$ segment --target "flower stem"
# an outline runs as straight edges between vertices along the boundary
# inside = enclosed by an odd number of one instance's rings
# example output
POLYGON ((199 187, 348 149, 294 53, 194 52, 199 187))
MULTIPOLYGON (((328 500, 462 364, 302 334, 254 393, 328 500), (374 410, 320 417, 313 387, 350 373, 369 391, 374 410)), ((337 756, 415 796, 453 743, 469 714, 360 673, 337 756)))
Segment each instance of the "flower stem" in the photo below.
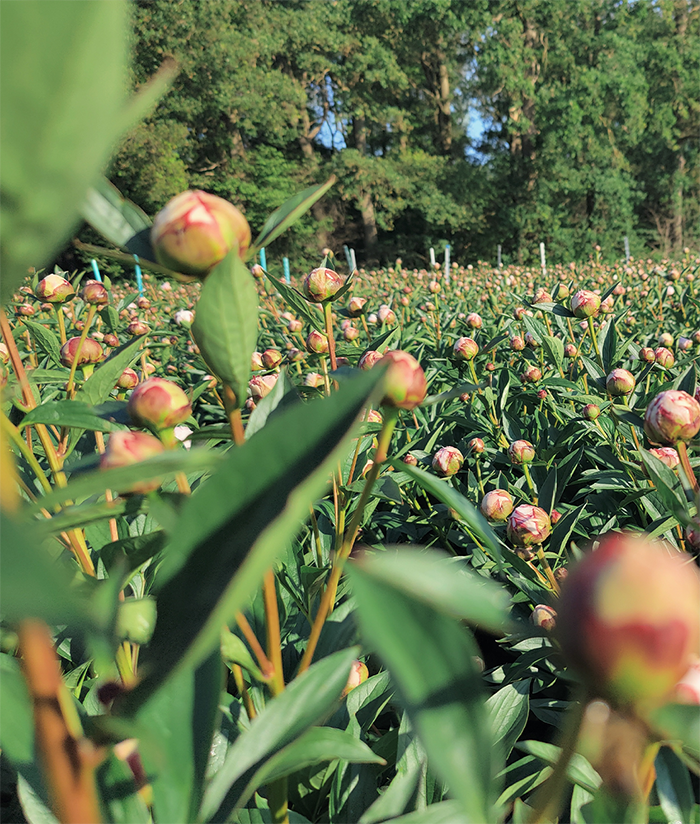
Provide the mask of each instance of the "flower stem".
POLYGON ((590 331, 593 344, 596 354, 598 362, 603 372, 605 373, 605 369, 600 351, 598 344, 597 337, 593 325, 593 318, 588 316, 588 327, 590 331))
POLYGON ((74 380, 77 367, 79 362, 81 351, 88 334, 91 324, 96 312, 96 306, 91 304, 89 307, 87 319, 81 334, 76 352, 74 356, 66 389, 68 397, 72 399, 74 392, 74 380))
POLYGON ((332 313, 332 303, 329 301, 324 304, 325 329, 329 347, 329 354, 331 369, 333 371, 337 370, 337 365, 335 344, 333 332, 332 313))
POLYGON ((691 487, 696 498, 700 495, 700 486, 693 470, 690 464, 686 445, 684 441, 679 441, 676 446, 682 468, 691 487))

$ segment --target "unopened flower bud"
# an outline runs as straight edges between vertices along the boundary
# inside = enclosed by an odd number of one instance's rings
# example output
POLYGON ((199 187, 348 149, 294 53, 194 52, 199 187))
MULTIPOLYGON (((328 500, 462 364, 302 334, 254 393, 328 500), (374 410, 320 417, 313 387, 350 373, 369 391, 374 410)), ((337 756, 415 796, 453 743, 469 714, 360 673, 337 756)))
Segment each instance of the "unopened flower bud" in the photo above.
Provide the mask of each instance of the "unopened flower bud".
POLYGON ((679 465, 680 461, 679 455, 675 449, 671 447, 661 447, 657 448, 653 448, 648 451, 660 460, 667 466, 672 469, 679 465))
POLYGON ((255 402, 258 402, 268 394, 276 384, 278 378, 278 374, 272 374, 264 376, 256 376, 250 379, 248 384, 251 394, 251 396, 255 402))
POLYGON ((122 373, 118 379, 116 384, 117 388, 126 390, 135 388, 139 382, 138 374, 132 368, 126 368, 122 373))
POLYGON ((363 370, 367 370, 373 367, 383 357, 381 353, 375 350, 367 350, 361 357, 358 363, 358 367, 363 370))
POLYGON ((564 350, 564 354, 566 358, 572 359, 576 357, 578 353, 576 346, 570 343, 565 345, 564 350))
POLYGON ((690 523, 685 526, 685 536, 688 546, 694 549, 700 549, 700 516, 696 515, 691 519, 690 523))
POLYGON ((500 489, 495 489, 487 493, 482 499, 480 506, 481 513, 490 520, 497 522, 505 522, 514 509, 514 503, 512 497, 506 490, 500 489))
POLYGON ((658 342, 659 346, 664 347, 672 347, 674 340, 673 335, 667 332, 661 332, 658 337, 658 342))
POLYGON ((529 441, 523 439, 512 442, 508 449, 508 453, 511 463, 517 465, 529 463, 533 461, 535 457, 535 448, 529 441))
POLYGON ((190 328, 194 322, 195 314, 192 310, 185 309, 181 309, 176 311, 173 317, 174 321, 176 324, 185 328, 190 328))
POLYGON ((303 325, 302 321, 293 318, 288 321, 287 327, 289 332, 294 333, 301 332, 303 325))
POLYGON ((522 373, 521 379, 523 383, 536 383, 540 381, 542 377, 542 373, 540 369, 534 366, 530 366, 522 373))
POLYGON ((529 618, 534 625, 547 631, 553 630, 556 624, 556 619, 557 613, 552 607, 540 604, 535 606, 529 618))
POLYGON ((675 362, 675 358, 672 352, 667 347, 658 347, 654 353, 656 362, 664 369, 668 369, 674 366, 675 362))
POLYGON ((243 214, 226 200, 199 190, 184 192, 174 198, 157 214, 151 229, 151 242, 159 263, 174 270, 197 276, 204 276, 232 250, 236 250, 242 258, 251 242, 250 228, 243 214))
POLYGON ((693 346, 693 340, 684 336, 680 336, 677 342, 677 346, 678 350, 682 352, 686 352, 691 350, 693 346))
POLYGON ((35 313, 35 307, 31 304, 21 304, 15 309, 17 316, 22 317, 32 317, 35 313))
POLYGON ((613 396, 622 396, 630 394, 634 390, 636 383, 634 376, 627 370, 618 368, 612 370, 606 378, 606 388, 609 394, 613 396))
MULTIPOLYGON (((104 359, 104 353, 102 347, 99 342, 89 337, 87 337, 83 342, 77 363, 77 366, 82 366, 88 364, 95 364, 104 359)), ((62 364, 67 367, 71 367, 76 358, 80 342, 80 336, 69 338, 60 350, 60 359, 62 364)))
POLYGON ((672 698, 673 702, 691 705, 700 705, 700 658, 694 656, 691 660, 690 667, 674 688, 672 698))
POLYGON ((359 336, 359 330, 354 327, 350 326, 343 331, 343 337, 345 341, 350 342, 356 340, 359 336))
POLYGON ((279 350, 273 349, 267 349, 262 354, 262 362, 265 368, 271 369, 279 365, 283 359, 283 355, 279 350))
POLYGON ((541 544, 551 533, 551 521, 546 511, 539 507, 528 504, 521 504, 514 509, 507 520, 507 534, 510 541, 515 545, 521 547, 530 547, 537 544, 541 544))
MULTIPOLYGON (((152 435, 144 432, 121 431, 110 434, 105 450, 100 460, 100 467, 105 470, 129 466, 163 453, 164 448, 160 441, 152 435)), ((136 484, 131 488, 130 492, 143 494, 159 488, 161 481, 156 479, 136 484)))
POLYGON ((392 309, 386 304, 381 304, 378 310, 377 316, 380 323, 387 324, 391 325, 396 322, 396 316, 392 309))
POLYGON ((402 458, 402 462, 410 466, 418 466, 418 460, 412 453, 408 452, 402 458))
POLYGON ((304 277, 302 285, 304 293, 309 300, 315 303, 322 302, 331 299, 339 290, 343 285, 343 278, 336 272, 330 268, 320 267, 313 270, 304 277))
POLYGON ((423 369, 415 358, 406 352, 399 350, 391 350, 377 364, 388 367, 384 385, 384 395, 381 404, 411 410, 420 404, 424 400, 427 393, 427 383, 423 369))
POLYGON ((136 337, 148 334, 150 331, 150 327, 142 321, 135 320, 128 324, 126 330, 129 335, 136 337))
POLYGON ((481 438, 476 437, 469 440, 468 445, 473 454, 477 455, 483 453, 485 449, 485 444, 481 438))
POLYGON ((354 296, 350 300, 348 304, 347 310, 349 314, 353 317, 358 317, 363 314, 365 305, 368 299, 362 297, 358 297, 354 296))
POLYGON ((362 661, 357 660, 353 662, 348 679, 347 683, 341 695, 341 698, 346 696, 349 692, 367 680, 369 675, 367 666, 362 661))
POLYGON ((585 318, 595 316, 598 312, 601 305, 601 298, 593 292, 586 290, 580 290, 575 293, 571 299, 571 310, 576 317, 585 318))
POLYGON ((683 390, 668 390, 657 395, 648 406, 645 414, 644 429, 651 443, 672 445, 680 441, 686 441, 692 439, 700 430, 700 403, 683 390))
POLYGON ((466 322, 468 326, 474 329, 482 329, 483 321, 480 315, 472 312, 468 314, 466 318, 466 322))
POLYGON ((456 447, 447 446, 438 450, 433 457, 432 462, 433 469, 439 474, 446 477, 456 474, 461 468, 464 461, 464 457, 460 451, 456 447))
POLYGON ((552 297, 551 293, 547 290, 543 288, 539 288, 536 292, 533 300, 533 304, 544 303, 552 302, 552 297))
POLYGON ((687 562, 687 555, 632 534, 607 534, 597 548, 584 557, 571 572, 562 589, 558 612, 557 632, 564 655, 592 689, 599 695, 622 705, 648 707, 669 699, 676 684, 685 674, 700 649, 700 623, 697 618, 700 599, 700 575, 694 564, 687 562))
POLYGON ((136 424, 147 427, 158 432, 172 428, 188 419, 192 413, 192 407, 188 397, 182 389, 176 383, 162 378, 152 377, 136 387, 129 398, 127 410, 131 418, 136 424))
POLYGON ((654 363, 656 359, 655 353, 653 349, 649 347, 641 347, 639 354, 639 359, 647 363, 654 363))
POLYGON ((600 408, 596 404, 590 403, 584 406, 582 411, 583 417, 590 421, 595 421, 600 415, 600 408))
POLYGON ((521 336, 515 335, 510 340, 510 346, 511 350, 516 351, 520 351, 524 350, 525 346, 525 342, 521 336))
POLYGON ((306 340, 305 344, 308 351, 313 354, 326 354, 329 350, 329 345, 327 337, 317 330, 312 330, 306 340))
POLYGON ((473 360, 479 352, 478 344, 472 339, 468 337, 460 337, 455 343, 453 347, 453 356, 456 360, 465 362, 473 360))
POLYGON ((50 274, 43 278, 37 285, 35 292, 36 297, 45 302, 51 304, 61 304, 73 297, 74 293, 74 289, 70 282, 58 274, 50 274))
POLYGON ((82 300, 89 305, 100 306, 106 305, 109 301, 109 293, 101 282, 94 280, 89 280, 84 285, 80 294, 82 300))
POLYGON ((304 386, 315 388, 322 388, 324 385, 324 380, 323 376, 318 373, 314 372, 308 372, 304 379, 304 386))
POLYGON ((432 294, 437 294, 441 291, 441 287, 438 281, 433 280, 429 282, 428 286, 429 290, 432 294))

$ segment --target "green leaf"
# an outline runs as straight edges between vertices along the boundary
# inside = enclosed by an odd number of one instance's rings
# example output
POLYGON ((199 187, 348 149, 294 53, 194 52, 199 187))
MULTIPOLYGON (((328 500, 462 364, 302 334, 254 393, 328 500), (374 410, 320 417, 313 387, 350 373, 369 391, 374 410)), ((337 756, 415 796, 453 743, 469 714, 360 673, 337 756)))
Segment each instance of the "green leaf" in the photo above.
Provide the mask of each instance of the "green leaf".
POLYGON ((62 366, 60 358, 60 343, 58 337, 48 328, 38 323, 27 320, 23 318, 22 320, 24 324, 30 331, 32 337, 38 347, 58 366, 62 366))
POLYGON ((88 404, 95 406, 107 400, 117 381, 125 369, 129 367, 137 357, 144 339, 137 337, 123 345, 113 353, 108 359, 98 366, 76 395, 75 400, 84 401, 88 404))
POLYGON ((605 324, 604 323, 598 332, 598 344, 605 369, 608 374, 613 367, 616 359, 617 335, 615 318, 611 315, 605 324))
POLYGON ((223 627, 221 635, 221 652, 224 663, 228 666, 234 664, 238 664, 249 672, 260 681, 264 681, 264 676, 254 661, 244 642, 236 635, 231 632, 227 627, 223 627))
POLYGON ((650 713, 650 720, 653 726, 669 741, 678 741, 697 757, 700 756, 700 716, 696 706, 681 704, 668 704, 650 713))
POLYGON ((192 329, 192 333, 210 370, 234 391, 239 408, 245 403, 248 381, 251 369, 251 358, 257 344, 258 316, 258 297, 253 277, 234 249, 209 273, 202 288, 192 329))
POLYGON ((478 540, 483 543, 490 552, 501 569, 502 559, 500 545, 498 539, 486 520, 467 499, 455 490, 451 486, 430 473, 417 467, 411 466, 399 461, 391 461, 394 468, 406 473, 417 482, 419 486, 436 497, 443 503, 456 511, 462 520, 478 540))
POLYGON ((221 467, 186 501, 171 536, 156 583, 160 587, 157 600, 158 620, 152 641, 140 660, 141 682, 125 697, 123 711, 128 714, 167 678, 175 668, 200 660, 219 644, 220 627, 230 621, 261 583, 265 572, 292 539, 307 516, 311 504, 326 486, 330 467, 350 435, 350 430, 381 376, 365 373, 348 382, 329 398, 308 404, 298 403, 270 421, 258 434, 229 453, 221 467))
POLYGON ((256 405, 248 420, 245 431, 246 440, 263 428, 271 414, 298 399, 298 395, 286 372, 282 370, 272 390, 256 405))
POLYGON ((664 506, 672 512, 684 511, 686 506, 684 494, 675 473, 667 465, 648 450, 642 449, 639 454, 648 473, 664 506))
POLYGON ((567 317, 572 318, 576 316, 567 308, 558 303, 550 302, 542 302, 532 306, 544 312, 554 314, 563 317, 567 317))
POLYGON ((389 551, 376 554, 363 565, 363 569, 370 569, 374 580, 390 585, 404 593, 425 603, 435 609, 466 621, 488 631, 501 634, 505 631, 509 621, 508 611, 510 598, 507 591, 494 582, 475 573, 438 550, 425 551, 401 546, 395 552, 389 551))
POLYGON ((29 411, 19 424, 19 428, 39 423, 44 424, 52 424, 63 427, 71 427, 96 431, 107 432, 119 431, 125 429, 124 425, 109 421, 97 415, 90 404, 75 400, 59 400, 57 401, 47 401, 29 411))
POLYGON ((82 217, 103 237, 117 246, 124 247, 131 237, 138 232, 151 226, 151 221, 147 214, 135 204, 124 197, 118 189, 105 176, 100 176, 92 187, 88 189, 81 210, 82 217))
POLYGON ((108 811, 108 820, 117 824, 148 824, 151 820, 148 808, 139 794, 129 765, 125 761, 118 759, 112 750, 96 771, 96 777, 101 801, 108 811))
POLYGON ((392 824, 473 824, 478 820, 464 814, 459 802, 450 800, 436 803, 425 808, 390 820, 392 824))
POLYGON ((3 240, 0 256, 3 304, 10 296, 30 265, 43 266, 77 222, 79 206, 87 189, 104 166, 122 127, 124 92, 128 85, 126 75, 128 7, 124 2, 87 3, 70 0, 58 3, 28 1, 3 5, 0 50, 1 59, 0 84, 3 112, 0 136, 3 240), (59 60, 55 46, 61 44, 59 60))
MULTIPOLYGON (((595 793, 601 784, 601 777, 581 754, 574 753, 567 769, 567 778, 591 793, 595 793)), ((514 748, 531 755, 552 766, 557 762, 561 751, 559 747, 549 743, 536 740, 517 742, 514 748)))
POLYGON ((495 775, 498 770, 489 720, 484 705, 481 677, 474 660, 478 650, 470 634, 456 620, 413 596, 407 594, 374 574, 374 560, 366 560, 352 565, 350 573, 361 631, 386 663, 398 688, 403 703, 437 774, 446 782, 460 809, 471 821, 488 822, 494 820, 495 775))
POLYGON ((158 821, 169 822, 194 821, 204 793, 204 779, 217 717, 224 672, 219 652, 217 650, 196 668, 185 667, 143 705, 137 715, 136 721, 144 732, 140 738, 140 747, 144 768, 152 786, 154 810, 158 821))
POLYGON ((0 654, 0 744, 3 752, 19 771, 23 765, 32 765, 35 761, 33 708, 24 677, 23 678, 18 660, 6 654, 0 654))
POLYGON ((325 323, 323 315, 311 304, 297 290, 281 281, 278 280, 266 271, 265 275, 272 283, 279 292, 285 302, 314 329, 321 331, 325 329, 325 323))
POLYGON ((532 679, 525 679, 504 686, 486 700, 486 706, 491 717, 495 744, 501 746, 503 758, 507 758, 516 742, 523 731, 529 715, 529 690, 532 679))
POLYGON ((332 186, 335 182, 335 176, 331 176, 324 184, 310 187, 306 189, 289 199, 270 215, 248 253, 249 258, 256 254, 259 249, 267 246, 312 207, 332 186))
POLYGON ((656 776, 656 788, 662 808, 669 822, 682 822, 682 824, 692 824, 694 800, 693 791, 688 769, 674 752, 669 747, 661 747, 655 760, 656 776))
POLYGON ((554 362, 558 369, 562 368, 564 357, 564 344, 562 339, 547 335, 542 335, 542 344, 550 360, 554 362))
POLYGON ((319 661, 290 683, 281 694, 275 697, 251 723, 249 728, 238 737, 227 753, 224 763, 210 782, 205 792, 200 815, 204 820, 223 821, 235 807, 243 804, 242 795, 258 768, 264 760, 296 739, 304 732, 327 717, 337 703, 346 684, 352 663, 357 653, 356 647, 341 651, 319 661))

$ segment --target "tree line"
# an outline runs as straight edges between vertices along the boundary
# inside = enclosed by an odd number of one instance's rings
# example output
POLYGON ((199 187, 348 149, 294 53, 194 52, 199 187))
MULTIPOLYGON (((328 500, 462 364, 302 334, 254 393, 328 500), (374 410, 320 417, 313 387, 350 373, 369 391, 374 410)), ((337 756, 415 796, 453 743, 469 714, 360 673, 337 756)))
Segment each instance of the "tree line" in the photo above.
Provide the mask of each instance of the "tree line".
POLYGON ((133 5, 133 83, 136 88, 152 75, 166 56, 175 56, 181 66, 177 79, 150 118, 137 127, 120 146, 108 174, 117 186, 152 214, 181 189, 198 187, 230 199, 244 210, 255 231, 269 213, 295 192, 335 174, 339 182, 309 216, 275 244, 274 251, 303 266, 323 247, 354 246, 360 262, 389 261, 398 256, 415 266, 426 262, 428 248, 450 243, 458 260, 494 259, 500 244, 506 261, 534 263, 541 241, 553 260, 585 259, 597 243, 608 258, 621 258, 626 235, 633 254, 672 254, 700 242, 700 4, 693 0, 219 0, 136 0, 133 5), (478 137, 467 126, 476 118, 481 127, 478 137))

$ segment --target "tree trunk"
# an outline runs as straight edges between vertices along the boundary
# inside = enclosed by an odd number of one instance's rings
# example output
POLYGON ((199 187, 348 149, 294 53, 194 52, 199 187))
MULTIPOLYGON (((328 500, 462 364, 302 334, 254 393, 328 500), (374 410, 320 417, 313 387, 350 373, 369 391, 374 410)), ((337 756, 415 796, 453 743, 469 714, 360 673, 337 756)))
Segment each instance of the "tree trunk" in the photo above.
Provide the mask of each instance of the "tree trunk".
POLYGON ((686 162, 685 157, 681 150, 678 157, 678 167, 676 175, 676 184, 673 201, 673 242, 676 253, 683 249, 683 199, 684 179, 686 162))
MULTIPOLYGON (((301 130, 299 136, 299 142, 302 153, 309 162, 309 166, 313 169, 318 165, 313 140, 320 130, 317 126, 312 127, 311 122, 307 108, 304 106, 301 113, 301 130)), ((318 223, 316 234, 319 249, 328 248, 329 234, 325 225, 328 211, 322 199, 312 205, 311 210, 313 217, 318 223)))
MULTIPOLYGON (((369 261, 375 255, 378 238, 375 210, 369 189, 362 187, 358 199, 358 207, 360 211, 363 227, 365 250, 365 256, 369 261)), ((367 150, 366 122, 363 115, 356 115, 353 119, 353 135, 355 147, 361 155, 365 155, 367 150)))

